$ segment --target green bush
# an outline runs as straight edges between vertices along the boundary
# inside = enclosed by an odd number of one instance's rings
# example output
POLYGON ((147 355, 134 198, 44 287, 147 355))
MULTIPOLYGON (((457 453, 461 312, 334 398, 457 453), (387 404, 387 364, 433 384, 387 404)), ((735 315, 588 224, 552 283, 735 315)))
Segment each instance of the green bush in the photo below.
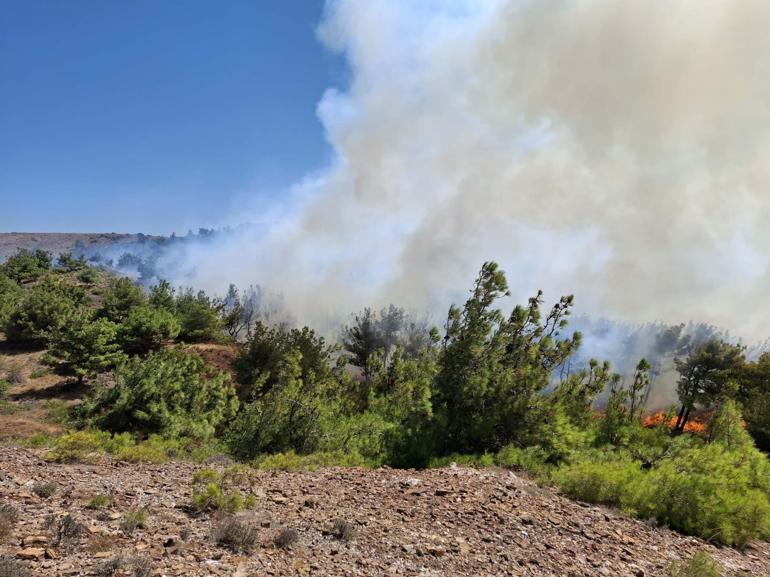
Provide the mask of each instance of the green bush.
POLYGON ((677 530, 729 545, 743 547, 752 539, 770 537, 770 492, 767 487, 770 471, 766 458, 752 447, 751 451, 730 451, 720 444, 713 443, 700 448, 687 448, 651 470, 635 505, 643 516, 655 516, 663 523, 677 530))
POLYGON ((115 373, 116 385, 110 389, 102 390, 93 403, 84 409, 87 418, 101 428, 116 432, 128 431, 144 434, 154 433, 169 438, 186 436, 203 439, 210 438, 221 423, 235 414, 239 403, 227 374, 213 371, 196 355, 174 348, 152 353, 145 359, 135 357, 117 369, 115 373))
POLYGON ((480 455, 466 454, 452 454, 442 457, 435 457, 430 460, 429 464, 429 468, 441 468, 446 467, 453 463, 459 466, 479 468, 495 466, 495 459, 493 454, 485 453, 480 455))
POLYGON ((194 294, 189 290, 178 295, 175 305, 176 316, 180 324, 179 338, 186 342, 196 342, 215 341, 221 339, 223 334, 223 325, 214 302, 202 292, 194 294))
POLYGON ((628 458, 618 457, 617 460, 603 459, 586 459, 561 468, 553 473, 552 480, 566 495, 572 498, 593 503, 602 503, 628 507, 634 504, 633 495, 629 495, 630 488, 636 486, 644 479, 646 474, 637 463, 628 458))
POLYGON ((192 504, 195 509, 202 512, 224 511, 234 513, 241 510, 244 506, 253 507, 256 503, 252 495, 246 498, 237 490, 229 490, 228 486, 236 471, 227 471, 223 475, 212 469, 204 469, 194 473, 192 481, 193 489, 192 504))
POLYGON ((124 533, 129 534, 133 533, 137 528, 145 528, 149 515, 148 509, 143 508, 134 508, 128 510, 123 516, 120 523, 120 528, 124 533))
POLYGON ((50 399, 44 403, 43 407, 49 420, 55 423, 65 425, 70 421, 71 415, 71 406, 64 401, 54 399, 50 399))
POLYGON ((497 466, 527 471, 528 472, 543 480, 549 479, 551 474, 555 470, 555 466, 549 462, 550 453, 541 447, 537 446, 522 448, 512 445, 506 445, 493 457, 497 466))
POLYGON ((90 499, 86 505, 86 509, 98 510, 107 507, 111 505, 113 501, 109 495, 101 494, 97 494, 90 499))
POLYGON ((24 249, 19 249, 17 253, 8 258, 0 267, 0 272, 19 283, 23 283, 36 280, 51 269, 52 262, 52 258, 50 253, 40 250, 34 252, 24 249))
POLYGON ((60 463, 69 463, 80 462, 93 464, 101 461, 107 451, 105 447, 113 442, 110 433, 100 431, 84 430, 67 433, 55 439, 52 449, 46 455, 46 459, 60 463))
POLYGON ((7 338, 13 341, 46 342, 54 332, 64 327, 77 309, 86 303, 86 293, 81 288, 69 284, 65 279, 48 275, 26 292, 5 320, 4 328, 7 338))
POLYGON ((57 367, 60 372, 76 376, 79 382, 112 368, 124 361, 126 357, 117 341, 117 324, 103 318, 95 319, 90 309, 78 309, 68 316, 63 325, 53 330, 49 338, 48 351, 43 359, 45 363, 57 367))
POLYGON ((373 465, 355 453, 331 452, 318 452, 300 456, 293 451, 284 452, 257 456, 252 462, 253 466, 259 469, 270 470, 295 471, 312 470, 323 467, 369 467, 373 465))
POLYGON ((4 326, 9 316, 23 296, 23 291, 15 281, 0 272, 0 327, 4 326))
POLYGON ((120 278, 113 281, 102 295, 102 306, 99 312, 100 315, 116 323, 120 323, 126 320, 131 312, 136 308, 141 307, 147 303, 147 297, 140 288, 127 278, 120 278))
POLYGON ((80 282, 87 284, 95 284, 99 281, 100 277, 98 271, 91 267, 87 267, 78 274, 77 277, 80 282))
POLYGON ((165 463, 168 459, 168 453, 166 448, 160 444, 146 443, 139 444, 122 448, 115 452, 114 456, 120 460, 133 463, 138 463, 142 462, 149 463, 165 463))
POLYGON ((125 351, 129 353, 142 354, 159 349, 166 342, 176 338, 180 330, 180 325, 173 313, 164 309, 153 308, 148 306, 136 306, 129 311, 126 318, 118 328, 118 340, 125 351))
POLYGON ((280 382, 255 401, 245 405, 233 423, 228 436, 228 443, 233 453, 242 459, 249 459, 261 453, 269 453, 292 450, 302 453, 310 453, 319 449, 323 434, 323 414, 330 411, 333 407, 332 403, 327 403, 317 383, 313 382, 306 383, 301 380, 299 370, 298 357, 292 355, 287 358, 278 375, 280 382))
POLYGON ((698 551, 685 563, 674 562, 668 567, 667 571, 668 577, 721 577, 722 574, 719 566, 706 551, 698 551))
POLYGON ((752 539, 770 537, 770 491, 768 487, 770 468, 765 457, 752 447, 741 451, 731 451, 718 442, 697 446, 688 441, 674 445, 673 454, 648 471, 642 469, 641 463, 621 454, 588 455, 554 472, 551 479, 568 496, 585 501, 616 505, 643 518, 654 518, 673 529, 724 544, 743 547, 752 539))

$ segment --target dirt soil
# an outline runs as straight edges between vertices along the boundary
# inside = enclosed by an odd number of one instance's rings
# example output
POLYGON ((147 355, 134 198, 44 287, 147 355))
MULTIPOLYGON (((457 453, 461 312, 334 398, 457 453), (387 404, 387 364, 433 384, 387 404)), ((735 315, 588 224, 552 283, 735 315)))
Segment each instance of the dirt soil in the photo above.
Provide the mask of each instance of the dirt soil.
MULTIPOLYGON (((0 500, 18 508, 20 523, 0 550, 3 555, 23 558, 34 575, 93 575, 103 571, 105 562, 121 552, 141 555, 152 562, 154 575, 182 576, 331 575, 498 576, 663 576, 670 561, 686 558, 705 547, 722 566, 726 576, 770 576, 770 543, 754 544, 742 553, 732 549, 718 548, 664 529, 656 529, 609 509, 573 502, 506 470, 480 470, 452 467, 431 471, 330 469, 299 473, 255 471, 240 483, 240 489, 257 497, 256 509, 237 514, 240 520, 257 528, 260 541, 251 554, 237 554, 215 544, 210 535, 215 515, 190 513, 192 473, 204 465, 176 462, 159 465, 135 464, 107 460, 97 465, 56 465, 42 460, 42 450, 0 446, 0 500), (61 519, 68 513, 86 527, 82 535, 56 545, 54 531, 46 527, 46 519, 61 519), (145 506, 149 512, 147 527, 126 535, 119 527, 125 510, 145 506), (336 539, 328 533, 335 519, 347 520, 357 528, 355 540, 347 543, 336 539), (282 528, 295 528, 300 539, 288 549, 277 549, 272 540, 282 528), (109 494, 115 503, 103 510, 87 510, 85 504, 96 494, 109 494), (54 483, 57 492, 46 500, 33 494, 34 482, 54 483)), ((213 466, 222 470, 224 458, 213 466)))

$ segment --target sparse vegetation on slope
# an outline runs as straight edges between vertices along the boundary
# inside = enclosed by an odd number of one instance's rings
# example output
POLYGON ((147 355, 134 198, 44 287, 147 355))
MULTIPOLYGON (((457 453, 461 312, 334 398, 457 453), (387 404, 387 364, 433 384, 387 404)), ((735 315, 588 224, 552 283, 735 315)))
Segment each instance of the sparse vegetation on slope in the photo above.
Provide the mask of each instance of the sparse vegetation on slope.
MULTIPOLYGON (((55 370, 43 380, 73 377, 59 386, 82 387, 74 396, 75 410, 55 410, 57 421, 74 429, 52 441, 45 457, 52 461, 98 463, 108 455, 130 462, 162 462, 172 456, 206 456, 227 448, 232 456, 264 468, 295 470, 331 465, 423 467, 458 462, 477 466, 494 465, 528 470, 544 484, 553 484, 575 499, 617 505, 630 513, 707 539, 741 547, 770 535, 770 465, 754 442, 766 443, 766 415, 761 410, 770 400, 770 356, 749 363, 741 347, 714 340, 678 345, 679 405, 672 431, 663 418, 658 426, 646 427, 642 418, 653 366, 642 358, 627 385, 607 362, 590 360, 583 369, 564 371, 581 346, 581 334, 567 331, 574 298, 565 296, 546 309, 541 292, 506 315, 495 305, 507 292, 507 279, 495 263, 485 263, 464 306, 450 308, 443 332, 411 319, 404 311, 392 306, 377 313, 367 309, 344 328, 340 344, 329 343, 309 328, 293 329, 265 324, 233 287, 224 300, 161 283, 147 291, 65 254, 55 260, 45 253, 21 252, 0 266, 0 317, 7 345, 47 351, 39 357, 55 370), (211 367, 185 342, 224 342, 235 351, 232 366, 211 367), (693 414, 707 408, 711 415, 695 435, 690 434, 693 414), (595 413, 594 402, 606 390, 609 396, 603 413, 595 413)), ((245 499, 220 478, 196 484, 194 503, 198 511, 240 510, 245 499)), ((14 364, 0 366, 5 382, 33 373, 14 364)))

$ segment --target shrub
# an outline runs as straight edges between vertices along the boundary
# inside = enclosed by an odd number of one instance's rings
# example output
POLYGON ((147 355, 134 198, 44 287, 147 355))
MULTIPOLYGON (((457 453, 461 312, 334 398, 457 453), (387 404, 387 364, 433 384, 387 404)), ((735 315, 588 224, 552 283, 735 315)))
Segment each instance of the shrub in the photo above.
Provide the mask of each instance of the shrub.
POLYGON ((89 267, 80 272, 77 276, 78 280, 83 283, 88 284, 96 284, 99 280, 99 275, 97 270, 93 268, 89 267))
POLYGON ((48 433, 36 433, 21 442, 28 447, 40 447, 49 446, 53 444, 53 440, 48 433))
POLYGON ((17 305, 23 295, 21 287, 14 281, 0 271, 0 327, 4 326, 8 318, 17 305))
POLYGON ((58 367, 59 372, 76 376, 79 382, 115 367, 127 358, 116 341, 118 325, 104 318, 95 319, 90 309, 79 309, 68 316, 64 324, 52 331, 49 339, 48 350, 43 360, 46 364, 58 367))
POLYGON ((318 452, 305 455, 297 455, 293 450, 283 453, 268 454, 258 456, 252 461, 252 465, 263 470, 272 470, 293 471, 314 470, 320 467, 367 467, 372 465, 355 453, 331 452, 318 452))
POLYGON ((179 338, 187 342, 196 342, 217 340, 222 337, 223 325, 214 302, 201 291, 196 296, 189 290, 178 294, 175 306, 176 316, 180 324, 179 338))
POLYGON ((43 407, 46 412, 46 415, 49 420, 55 423, 64 425, 68 423, 70 419, 70 405, 63 401, 54 399, 50 399, 44 403, 43 407))
POLYGON ((22 561, 12 558, 2 556, 4 557, 0 557, 0 577, 31 577, 31 573, 27 567, 22 561))
POLYGON ((334 521, 330 533, 336 539, 347 542, 354 541, 358 533, 356 528, 351 522, 339 519, 334 521))
POLYGON ((118 332, 118 340, 125 351, 134 354, 143 354, 149 351, 159 349, 164 342, 174 339, 178 335, 180 328, 178 321, 171 312, 164 309, 158 309, 146 306, 139 306, 130 311, 126 319, 120 326, 118 332))
POLYGON ((644 519, 652 518, 680 532, 699 536, 705 539, 742 548, 752 539, 770 537, 770 465, 765 457, 752 447, 729 451, 722 443, 702 444, 680 436, 672 447, 670 455, 648 471, 642 469, 641 464, 619 451, 586 453, 572 463, 552 473, 552 480, 567 496, 586 501, 616 505, 644 519))
POLYGON ((278 548, 283 549, 287 549, 296 543, 299 539, 299 534, 295 529, 291 528, 284 528, 275 536, 274 541, 274 545, 278 548))
POLYGON ((52 449, 46 456, 47 460, 63 463, 81 462, 90 464, 99 463, 106 453, 114 454, 134 444, 133 438, 127 433, 114 435, 109 432, 91 429, 66 433, 53 441, 52 449))
POLYGON ((722 574, 719 566, 711 557, 708 552, 702 550, 695 553, 687 562, 683 563, 674 562, 668 567, 667 574, 671 577, 721 577, 722 574))
POLYGON ((227 548, 237 553, 248 553, 252 551, 257 543, 258 535, 257 529, 250 525, 239 521, 229 516, 218 519, 212 527, 211 536, 214 542, 219 545, 227 548))
POLYGON ((679 531, 741 548, 752 539, 770 537, 770 492, 767 485, 770 480, 770 466, 764 456, 752 447, 749 451, 730 451, 718 442, 703 447, 685 448, 650 471, 648 478, 636 498, 636 507, 642 515, 657 517, 659 521, 679 531))
POLYGON ((25 293, 8 317, 4 326, 7 338, 12 341, 46 342, 53 333, 66 325, 67 321, 79 307, 86 303, 86 293, 81 288, 70 285, 63 278, 48 276, 25 293))
POLYGON ((143 306, 147 303, 147 298, 140 288, 127 278, 122 277, 113 281, 109 287, 105 290, 102 296, 102 306, 100 311, 100 315, 116 323, 120 323, 126 320, 133 309, 143 306))
POLYGON ((103 562, 95 568, 94 573, 97 577, 112 577, 118 575, 136 577, 149 577, 152 573, 152 560, 146 556, 119 554, 103 562))
POLYGON ((566 495, 572 498, 592 503, 601 503, 619 505, 629 505, 629 487, 642 481, 645 474, 638 464, 628 459, 620 459, 614 460, 601 459, 597 460, 584 460, 563 468, 554 473, 553 480, 566 495))
POLYGON ((34 379, 38 379, 46 376, 50 374, 51 374, 51 370, 47 368, 38 368, 40 369, 36 369, 30 373, 30 378, 34 379))
POLYGON ((512 445, 508 445, 504 447, 494 456, 495 464, 501 467, 523 470, 528 472, 543 480, 548 479, 555 468, 549 461, 549 455, 547 451, 537 446, 522 448, 512 445))
POLYGON ((138 463, 142 462, 159 464, 168 461, 168 447, 161 441, 150 441, 140 443, 132 446, 124 447, 115 452, 115 457, 120 460, 133 463, 138 463))
POLYGON ((12 505, 4 502, 0 507, 0 543, 6 542, 11 535, 18 521, 18 510, 12 505))
POLYGON ((21 366, 17 365, 12 365, 7 371, 7 378, 8 382, 12 385, 16 385, 23 384, 25 380, 23 370, 21 366))
POLYGON ((494 456, 488 453, 478 455, 472 455, 452 454, 442 457, 434 457, 429 462, 429 468, 441 468, 446 467, 453 463, 459 466, 473 467, 476 468, 489 467, 495 464, 494 456))
POLYGON ((86 509, 98 510, 110 506, 112 503, 112 499, 109 495, 101 494, 97 494, 90 499, 86 505, 86 509))
POLYGON ((238 493, 224 493, 220 485, 216 483, 210 483, 204 487, 195 491, 192 498, 194 507, 200 511, 209 511, 222 510, 230 512, 237 512, 243 508, 243 497, 238 493))
POLYGON ((32 488, 32 492, 39 497, 43 499, 47 499, 55 494, 57 490, 57 486, 52 483, 48 483, 36 482, 32 488))
POLYGON ((111 434, 100 431, 83 430, 65 434, 55 440, 53 448, 45 456, 47 460, 59 463, 69 463, 80 462, 92 464, 97 463, 102 460, 106 451, 105 446, 109 440, 111 434))
POLYGON ((53 535, 52 544, 56 546, 64 545, 68 544, 75 539, 82 536, 88 532, 87 527, 81 523, 72 515, 68 513, 63 517, 59 517, 51 516, 46 520, 45 524, 51 531, 53 535))
POLYGON ((211 437, 220 423, 234 415, 239 404, 228 374, 211 370, 196 354, 187 353, 177 347, 150 354, 146 359, 134 358, 117 369, 115 373, 116 384, 114 388, 103 390, 93 405, 87 409, 93 421, 103 428, 116 432, 127 431, 158 434, 170 438, 185 436, 203 439, 211 437))
POLYGON ((26 249, 19 249, 16 253, 7 259, 0 267, 0 271, 6 276, 20 283, 32 281, 37 279, 51 269, 52 261, 51 254, 42 250, 37 250, 33 252, 26 249))
POLYGON ((202 469, 194 473, 192 480, 193 489, 192 504, 197 511, 226 511, 230 513, 234 513, 246 507, 250 509, 256 506, 256 497, 250 495, 245 498, 238 490, 229 490, 231 484, 246 480, 247 473, 241 466, 235 466, 225 471, 223 475, 212 469, 202 469))
POLYGON ((150 513, 144 508, 132 508, 125 513, 120 523, 120 528, 124 533, 129 534, 133 533, 137 528, 145 528, 150 513))

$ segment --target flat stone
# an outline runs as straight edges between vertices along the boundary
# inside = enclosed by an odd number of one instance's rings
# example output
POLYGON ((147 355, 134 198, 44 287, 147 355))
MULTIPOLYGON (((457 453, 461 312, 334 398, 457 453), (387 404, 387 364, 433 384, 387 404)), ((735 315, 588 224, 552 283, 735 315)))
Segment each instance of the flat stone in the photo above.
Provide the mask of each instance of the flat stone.
POLYGON ((24 560, 39 560, 45 557, 45 549, 41 548, 28 547, 23 549, 17 553, 17 558, 24 560))

